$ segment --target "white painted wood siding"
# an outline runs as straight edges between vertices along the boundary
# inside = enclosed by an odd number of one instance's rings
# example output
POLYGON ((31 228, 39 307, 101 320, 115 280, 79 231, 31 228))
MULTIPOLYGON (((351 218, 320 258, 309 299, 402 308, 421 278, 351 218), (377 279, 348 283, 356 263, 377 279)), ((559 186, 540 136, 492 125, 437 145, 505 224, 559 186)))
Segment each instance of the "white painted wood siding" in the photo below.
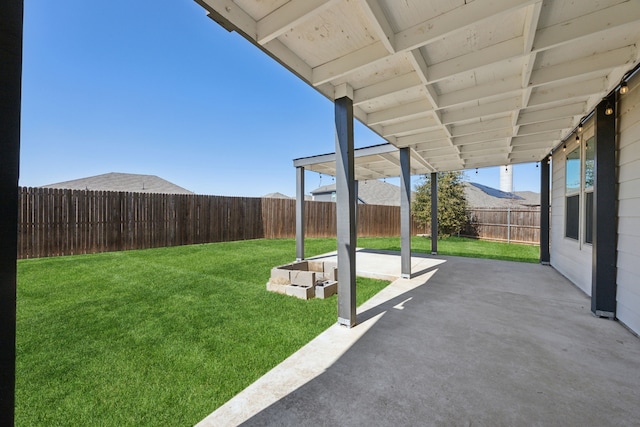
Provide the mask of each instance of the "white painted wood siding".
MULTIPOLYGON (((591 245, 565 237, 565 175, 566 155, 569 151, 564 152, 561 148, 554 153, 552 163, 551 223, 550 242, 550 261, 552 266, 571 281, 588 295, 591 295, 592 253, 591 245)), ((581 221, 580 228, 582 236, 583 223, 581 221)), ((569 141, 574 141, 570 136, 569 141)))
POLYGON ((618 237, 617 248, 618 252, 617 267, 617 318, 635 332, 640 334, 640 79, 637 75, 629 84, 631 91, 620 97, 619 110, 618 193, 619 204, 618 209, 618 237))

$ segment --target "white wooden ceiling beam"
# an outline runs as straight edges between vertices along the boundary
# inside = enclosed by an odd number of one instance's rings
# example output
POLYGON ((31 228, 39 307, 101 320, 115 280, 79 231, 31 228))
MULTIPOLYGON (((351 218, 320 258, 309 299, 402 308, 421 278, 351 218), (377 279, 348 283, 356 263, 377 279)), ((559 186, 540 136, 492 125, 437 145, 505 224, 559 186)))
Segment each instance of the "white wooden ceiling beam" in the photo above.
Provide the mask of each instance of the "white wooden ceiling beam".
POLYGON ((440 156, 426 156, 427 162, 428 160, 431 164, 438 163, 442 164, 443 163, 451 163, 460 161, 459 153, 456 152, 455 154, 440 156))
MULTIPOLYGON (((586 14, 568 21, 558 23, 552 26, 537 30, 533 49, 538 50, 544 50, 604 31, 608 31, 627 24, 640 25, 640 9, 637 0, 629 0, 610 7, 586 14)), ((579 10, 583 6, 580 4, 572 5, 579 10)))
POLYGON ((395 34, 382 8, 377 0, 360 0, 363 10, 369 22, 373 23, 373 31, 377 34, 387 50, 391 54, 395 53, 395 34))
POLYGON ((459 146, 460 152, 464 152, 468 153, 471 152, 484 151, 494 149, 509 148, 508 142, 506 138, 498 139, 491 141, 487 141, 477 144, 470 144, 462 146, 459 146))
POLYGON ((259 44, 264 44, 278 37, 293 28, 308 20, 317 14, 327 9, 337 2, 334 0, 291 0, 286 3, 261 19, 257 23, 257 40, 259 44))
POLYGON ((542 1, 530 5, 527 9, 523 34, 524 42, 523 54, 528 54, 532 52, 537 29, 538 28, 540 15, 542 8, 542 1))
POLYGON ((442 117, 443 123, 448 124, 473 119, 478 117, 487 116, 503 113, 510 113, 521 108, 521 96, 518 96, 491 103, 449 111, 442 113, 442 117))
POLYGON ((381 59, 387 59, 388 53, 385 46, 380 40, 376 42, 321 65, 313 68, 313 78, 312 82, 314 86, 320 85, 335 79, 346 75, 381 59))
POLYGON ((418 76, 421 80, 427 91, 426 95, 434 107, 436 109, 439 105, 439 97, 432 86, 430 84, 429 72, 427 64, 422 54, 419 50, 414 50, 407 53, 407 58, 412 65, 418 76))
POLYGON ((490 141, 503 138, 507 138, 512 135, 512 131, 511 127, 501 129, 484 132, 480 132, 459 137, 453 137, 453 144, 457 146, 477 143, 485 141, 490 141))
POLYGON ((582 102, 576 103, 529 112, 525 110, 521 111, 518 120, 518 125, 526 124, 545 121, 556 119, 562 117, 568 117, 582 115, 586 112, 586 103, 582 102))
POLYGON ((373 101, 380 98, 400 92, 422 85, 422 84, 416 73, 412 72, 385 80, 375 84, 358 89, 354 91, 354 105, 359 105, 364 103, 373 101))
POLYGON ((287 67, 297 74, 303 79, 308 82, 310 82, 312 78, 312 70, 305 61, 304 61, 281 42, 275 39, 262 46, 272 54, 283 61, 287 67))
POLYGON ((510 11, 534 3, 532 0, 504 0, 488 2, 473 1, 460 6, 452 10, 417 24, 396 34, 396 47, 397 51, 404 51, 413 50, 430 43, 478 22, 510 11))
POLYGON ((432 164, 436 169, 438 171, 451 171, 460 170, 465 168, 464 163, 461 159, 459 159, 455 161, 439 162, 432 162, 432 164))
POLYGON ((419 142, 412 144, 412 148, 419 152, 424 152, 435 149, 445 148, 452 149, 456 149, 452 145, 449 139, 443 139, 439 139, 426 142, 419 142))
POLYGON ((511 128, 511 121, 510 117, 501 117, 496 119, 484 120, 473 123, 462 125, 454 125, 451 130, 453 137, 458 137, 479 132, 490 131, 505 128, 511 128))
POLYGON ((562 132, 560 131, 551 131, 549 132, 541 133, 522 136, 518 136, 513 138, 511 144, 513 147, 522 145, 533 144, 545 141, 552 141, 557 140, 561 138, 562 132))
POLYGON ((484 98, 489 98, 495 96, 504 96, 505 93, 520 91, 522 89, 520 77, 511 77, 513 78, 501 79, 489 83, 478 85, 448 93, 441 94, 439 98, 439 108, 446 108, 474 101, 484 98))
POLYGON ((466 54, 438 63, 429 65, 429 76, 430 82, 435 82, 449 78, 453 75, 466 72, 513 58, 522 55, 522 46, 524 42, 523 37, 517 37, 466 54))
POLYGON ((510 148, 506 147, 507 148, 493 149, 483 151, 473 152, 465 152, 461 153, 460 157, 464 160, 478 159, 480 160, 484 159, 488 159, 497 155, 503 155, 506 157, 510 152, 510 148))
POLYGON ((411 160, 411 164, 419 163, 419 164, 429 172, 435 172, 435 168, 414 149, 410 147, 411 160))
POLYGON ((440 124, 434 117, 432 113, 427 116, 394 124, 386 126, 383 126, 382 135, 384 137, 395 135, 396 136, 404 136, 408 134, 416 133, 420 131, 424 131, 440 124))
POLYGON ((443 147, 432 149, 416 151, 422 156, 430 157, 431 158, 435 158, 444 156, 455 155, 460 154, 457 148, 452 146, 443 147))
POLYGON ((545 88, 545 86, 539 86, 532 94, 528 106, 535 106, 554 103, 571 99, 582 98, 588 97, 595 93, 600 93, 606 91, 607 78, 603 77, 575 82, 567 82, 560 86, 556 85, 552 88, 545 88))
POLYGON ((423 143, 427 143, 432 142, 434 147, 437 146, 443 146, 443 141, 446 141, 445 147, 451 144, 446 133, 440 129, 433 131, 425 132, 418 134, 407 136, 397 138, 396 144, 395 145, 399 148, 408 146, 412 146, 423 143))
POLYGON ((529 124, 520 126, 518 132, 518 136, 526 135, 531 134, 541 133, 554 130, 562 130, 569 129, 573 127, 574 123, 573 117, 565 117, 565 118, 529 124))
POLYGON ((373 125, 399 119, 410 119, 420 115, 426 115, 424 114, 432 109, 430 103, 426 100, 419 100, 410 103, 404 104, 391 108, 370 113, 368 115, 366 123, 368 125, 373 125))
POLYGON ((536 69, 533 72, 530 81, 530 85, 536 86, 565 79, 574 79, 579 76, 599 71, 607 70, 613 67, 632 62, 636 54, 636 46, 630 45, 607 51, 608 52, 599 53, 554 65, 536 69))

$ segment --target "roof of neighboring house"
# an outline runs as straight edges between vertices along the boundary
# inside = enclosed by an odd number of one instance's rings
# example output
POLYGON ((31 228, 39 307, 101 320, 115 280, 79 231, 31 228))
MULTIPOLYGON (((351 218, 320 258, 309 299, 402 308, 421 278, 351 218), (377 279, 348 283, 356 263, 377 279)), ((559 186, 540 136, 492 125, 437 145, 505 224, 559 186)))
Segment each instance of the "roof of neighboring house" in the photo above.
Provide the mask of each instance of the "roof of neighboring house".
POLYGON ((272 192, 274 193, 269 193, 262 196, 262 198, 277 198, 286 199, 290 199, 292 198, 279 192, 272 192))
MULTIPOLYGON (((366 204, 400 206, 400 187, 392 184, 377 180, 363 180, 358 182, 358 197, 359 201, 366 204)), ((323 186, 311 191, 311 194, 315 196, 322 194, 329 194, 336 191, 336 187, 335 183, 330 185, 323 186)))
MULTIPOLYGON (((269 193, 262 196, 260 197, 265 198, 271 198, 290 199, 295 199, 295 197, 291 197, 286 195, 279 192, 272 192, 274 193, 269 193)), ((304 195, 304 200, 310 201, 312 200, 312 196, 308 195, 304 195)))
MULTIPOLYGON (((468 182, 464 182, 465 194, 469 207, 476 208, 491 208, 524 207, 539 206, 540 196, 538 193, 527 191, 510 193, 476 183, 468 182)), ((391 205, 398 206, 400 203, 400 189, 398 186, 377 180, 369 180, 367 181, 359 181, 358 192, 358 197, 360 201, 367 204, 386 205, 391 205)), ((335 183, 317 188, 310 193, 316 196, 323 194, 330 194, 335 192, 335 183)))
POLYGON ((494 188, 471 182, 465 182, 465 193, 469 207, 478 208, 492 208, 515 207, 521 207, 538 206, 540 198, 538 193, 528 191, 511 193, 502 191, 494 188))
POLYGON ((119 173, 112 172, 104 174, 62 182, 41 186, 45 188, 72 189, 80 190, 101 191, 134 192, 174 194, 195 194, 186 189, 154 175, 150 175, 119 173))

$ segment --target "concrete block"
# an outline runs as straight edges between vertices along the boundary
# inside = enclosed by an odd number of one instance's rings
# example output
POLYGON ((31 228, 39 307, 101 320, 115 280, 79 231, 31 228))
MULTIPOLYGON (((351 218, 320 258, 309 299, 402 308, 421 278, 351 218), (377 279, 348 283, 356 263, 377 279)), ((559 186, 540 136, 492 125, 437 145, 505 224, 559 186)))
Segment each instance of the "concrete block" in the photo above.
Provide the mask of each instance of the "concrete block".
POLYGON ((315 287, 315 297, 317 298, 324 299, 329 297, 337 293, 337 281, 323 281, 317 283, 315 287))
POLYGON ((283 269, 276 267, 271 270, 271 281, 273 282, 282 283, 286 282, 287 284, 290 283, 290 270, 283 269))
POLYGON ((281 283, 271 281, 267 282, 266 287, 267 291, 274 292, 282 294, 286 294, 286 287, 289 286, 289 283, 281 283))
POLYGON ((324 272, 324 262, 320 261, 308 261, 308 271, 318 272, 320 273, 324 272))
POLYGON ((288 295, 307 300, 313 298, 315 293, 315 290, 313 286, 305 286, 295 285, 288 285, 285 289, 286 295, 288 295))
POLYGON ((308 271, 309 269, 308 265, 308 261, 299 261, 290 264, 291 270, 297 270, 304 271, 308 271))
POLYGON ((290 283, 293 285, 311 286, 311 287, 315 286, 316 280, 316 272, 303 271, 291 270, 290 273, 290 283))

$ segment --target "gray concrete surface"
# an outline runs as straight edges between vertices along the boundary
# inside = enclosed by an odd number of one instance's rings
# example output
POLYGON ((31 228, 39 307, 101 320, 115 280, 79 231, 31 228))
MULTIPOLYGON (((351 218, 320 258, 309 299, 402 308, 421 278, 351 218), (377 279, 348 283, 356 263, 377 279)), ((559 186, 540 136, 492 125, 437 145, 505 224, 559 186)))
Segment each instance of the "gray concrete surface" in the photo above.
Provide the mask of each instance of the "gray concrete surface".
POLYGON ((575 426, 635 426, 640 424, 640 340, 615 321, 596 318, 590 312, 589 298, 549 266, 439 256, 425 258, 433 263, 418 278, 397 280, 361 308, 358 315, 358 326, 352 329, 334 326, 203 421, 200 425, 295 426, 483 425, 488 426, 550 425, 575 426))

